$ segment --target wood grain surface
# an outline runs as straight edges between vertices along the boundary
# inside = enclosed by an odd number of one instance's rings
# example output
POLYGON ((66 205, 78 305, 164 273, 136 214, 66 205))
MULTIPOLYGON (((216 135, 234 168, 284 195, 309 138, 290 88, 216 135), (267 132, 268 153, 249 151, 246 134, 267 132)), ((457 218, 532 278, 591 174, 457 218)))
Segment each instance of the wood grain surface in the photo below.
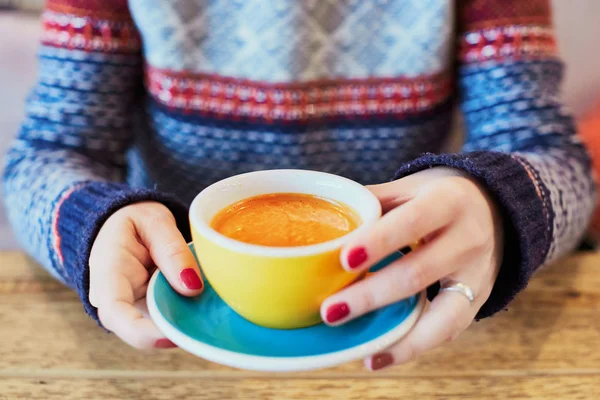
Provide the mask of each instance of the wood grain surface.
POLYGON ((269 374, 236 370, 210 363, 178 350, 149 351, 143 352, 131 349, 112 336, 103 332, 84 313, 76 295, 58 283, 21 252, 0 253, 0 400, 12 399, 179 399, 417 399, 600 399, 600 254, 581 254, 562 261, 538 274, 508 311, 475 324, 456 341, 423 356, 415 362, 376 374, 365 371, 360 361, 333 369, 299 374, 269 374))

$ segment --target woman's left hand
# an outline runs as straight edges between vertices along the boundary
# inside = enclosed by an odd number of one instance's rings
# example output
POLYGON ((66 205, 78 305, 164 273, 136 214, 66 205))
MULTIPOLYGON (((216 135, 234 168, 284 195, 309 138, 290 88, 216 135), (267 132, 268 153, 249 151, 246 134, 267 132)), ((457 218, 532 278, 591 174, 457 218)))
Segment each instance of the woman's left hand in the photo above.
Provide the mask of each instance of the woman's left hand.
POLYGON ((322 317, 329 325, 340 325, 371 311, 419 293, 438 281, 443 285, 451 282, 459 282, 471 288, 474 296, 473 302, 461 293, 441 290, 407 336, 387 351, 368 358, 365 365, 372 370, 378 370, 393 364, 405 363, 426 351, 454 339, 470 325, 481 307, 489 297, 499 270, 502 251, 502 227, 493 202, 484 190, 473 179, 454 169, 440 167, 423 171, 393 182, 369 187, 382 203, 384 215, 372 229, 357 237, 343 249, 341 256, 344 268, 357 273, 368 269, 395 251, 420 241, 421 245, 407 255, 361 281, 328 298, 322 305, 322 317))

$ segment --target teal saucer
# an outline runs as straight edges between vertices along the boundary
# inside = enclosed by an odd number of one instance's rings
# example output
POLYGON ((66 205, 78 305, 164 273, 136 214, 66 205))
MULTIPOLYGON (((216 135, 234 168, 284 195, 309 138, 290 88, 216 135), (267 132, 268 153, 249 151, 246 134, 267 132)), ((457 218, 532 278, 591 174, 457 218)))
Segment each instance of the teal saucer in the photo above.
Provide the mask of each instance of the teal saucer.
MULTIPOLYGON (((329 367, 366 357, 384 349, 396 342, 410 330, 420 315, 425 303, 424 294, 417 295, 371 313, 339 327, 332 327, 322 324, 307 328, 291 330, 276 330, 255 325, 236 314, 216 293, 207 280, 202 295, 194 298, 185 298, 172 289, 163 275, 158 270, 151 279, 147 293, 147 299, 150 315, 163 334, 181 348, 195 355, 220 364, 243 369, 265 371, 294 371, 309 370, 329 367)), ((397 255, 385 260, 383 265, 401 256, 397 255)))

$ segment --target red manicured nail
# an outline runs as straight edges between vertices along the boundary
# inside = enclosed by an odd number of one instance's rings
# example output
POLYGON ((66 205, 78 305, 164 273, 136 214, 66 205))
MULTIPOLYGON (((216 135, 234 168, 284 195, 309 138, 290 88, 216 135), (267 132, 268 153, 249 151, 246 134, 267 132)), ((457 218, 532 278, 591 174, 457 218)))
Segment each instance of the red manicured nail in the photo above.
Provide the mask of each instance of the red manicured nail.
POLYGON ((172 342, 168 339, 164 338, 157 340, 154 345, 155 348, 165 349, 168 348, 173 348, 178 346, 172 342))
POLYGON ((350 269, 355 269, 359 267, 366 261, 368 256, 365 247, 358 247, 353 249, 349 252, 347 257, 348 265, 350 269))
POLYGON ((371 369, 374 371, 380 370, 390 366, 394 363, 394 359, 392 355, 389 353, 381 353, 373 356, 371 360, 371 369))
POLYGON ((327 309, 325 319, 326 317, 326 322, 330 323, 334 323, 339 321, 345 318, 350 314, 350 310, 349 306, 345 303, 338 303, 331 306, 327 309))
POLYGON ((203 288, 203 283, 196 271, 192 268, 187 268, 182 270, 180 274, 180 278, 183 283, 188 289, 193 290, 199 290, 203 288))

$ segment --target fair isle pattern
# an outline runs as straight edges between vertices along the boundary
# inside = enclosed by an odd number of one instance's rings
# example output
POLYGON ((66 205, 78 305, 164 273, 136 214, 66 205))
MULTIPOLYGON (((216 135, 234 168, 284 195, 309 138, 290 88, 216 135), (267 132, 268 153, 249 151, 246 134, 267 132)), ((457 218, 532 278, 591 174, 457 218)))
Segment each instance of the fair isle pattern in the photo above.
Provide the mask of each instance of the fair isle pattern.
POLYGON ((574 249, 586 228, 593 209, 595 190, 590 177, 590 166, 585 150, 576 134, 575 127, 570 115, 561 105, 555 83, 562 79, 562 65, 557 61, 530 62, 486 63, 463 67, 461 72, 464 95, 462 104, 469 135, 465 151, 493 149, 514 154, 531 170, 550 218, 549 225, 552 229, 552 238, 545 262, 552 262, 558 255, 574 249), (582 207, 571 207, 578 203, 582 207))
POLYGON ((556 56, 556 43, 552 28, 536 25, 511 25, 484 29, 465 33, 460 40, 459 58, 464 62, 482 62, 490 60, 505 59, 517 60, 525 58, 529 59, 535 58, 556 56))
POLYGON ((141 49, 141 42, 133 23, 129 21, 108 22, 104 20, 49 11, 45 11, 42 16, 43 30, 41 41, 45 44, 51 46, 90 51, 120 52, 135 53, 141 49))
POLYGON ((452 32, 454 11, 451 0, 377 0, 369 1, 347 0, 249 0, 245 1, 221 0, 130 0, 131 11, 144 39, 144 53, 148 62, 156 68, 216 74, 243 79, 272 82, 306 81, 323 79, 410 76, 438 73, 451 67, 453 50, 452 32))
MULTIPOLYGON (((103 13, 88 15, 80 7, 83 0, 61 1, 49 0, 42 18, 43 30, 40 52, 38 81, 27 100, 26 113, 18 138, 7 155, 7 166, 3 183, 9 217, 17 234, 26 249, 58 279, 71 286, 76 285, 63 262, 58 225, 60 221, 60 207, 74 190, 91 182, 123 180, 125 163, 124 152, 131 137, 131 121, 126 117, 136 90, 142 83, 142 64, 139 58, 140 40, 127 14, 108 20, 99 19, 103 13)), ((115 3, 119 0, 108 0, 95 5, 115 3)))
POLYGON ((30 143, 18 140, 6 156, 7 168, 3 189, 9 217, 16 234, 27 251, 31 254, 55 276, 65 283, 71 283, 57 252, 54 250, 53 221, 59 203, 64 193, 82 182, 115 179, 114 174, 110 174, 105 167, 99 164, 93 165, 88 158, 67 150, 36 148, 30 143))
POLYGON ((220 124, 163 110, 150 104, 148 112, 149 125, 137 130, 136 150, 130 155, 129 174, 129 183, 137 187, 155 187, 164 191, 174 193, 188 204, 195 194, 208 185, 232 175, 257 170, 287 168, 313 169, 345 176, 365 184, 381 183, 389 180, 402 163, 414 158, 425 151, 438 152, 450 123, 450 109, 438 110, 435 119, 407 121, 403 124, 375 121, 352 124, 316 124, 293 129, 284 125, 236 125, 232 123, 220 124), (163 170, 169 170, 169 175, 162 174, 163 170))
POLYGON ((452 91, 452 84, 450 75, 429 76, 410 79, 406 78, 387 79, 314 81, 301 84, 270 84, 245 80, 239 80, 213 75, 180 74, 172 71, 161 70, 148 66, 146 73, 146 86, 148 91, 157 101, 170 108, 223 118, 294 122, 299 121, 376 116, 389 116, 400 118, 421 113, 440 105, 448 100, 452 91))
POLYGON ((574 133, 572 121, 560 113, 557 88, 554 82, 561 79, 563 66, 556 58, 543 61, 515 62, 487 62, 482 64, 464 65, 459 72, 462 91, 461 105, 468 127, 468 136, 465 150, 497 149, 508 152, 530 146, 536 142, 540 133, 539 128, 554 134, 558 137, 571 137, 574 133))
POLYGON ((79 50, 67 50, 50 47, 42 47, 40 54, 40 63, 38 83, 31 93, 27 103, 27 116, 23 124, 28 139, 40 143, 44 143, 78 149, 84 152, 104 152, 112 163, 123 162, 123 153, 129 144, 131 121, 129 117, 131 104, 136 95, 135 90, 141 83, 141 65, 137 58, 130 56, 87 53, 79 50))
POLYGON ((573 250, 581 241, 589 222, 596 203, 596 194, 593 181, 581 177, 590 175, 589 166, 571 157, 564 150, 557 148, 549 151, 542 157, 534 152, 528 153, 516 153, 516 156, 521 157, 525 160, 537 171, 540 181, 548 188, 551 205, 554 215, 552 229, 552 241, 546 257, 546 263, 551 263, 561 256, 573 250), (576 203, 578 207, 571 206, 576 203))

